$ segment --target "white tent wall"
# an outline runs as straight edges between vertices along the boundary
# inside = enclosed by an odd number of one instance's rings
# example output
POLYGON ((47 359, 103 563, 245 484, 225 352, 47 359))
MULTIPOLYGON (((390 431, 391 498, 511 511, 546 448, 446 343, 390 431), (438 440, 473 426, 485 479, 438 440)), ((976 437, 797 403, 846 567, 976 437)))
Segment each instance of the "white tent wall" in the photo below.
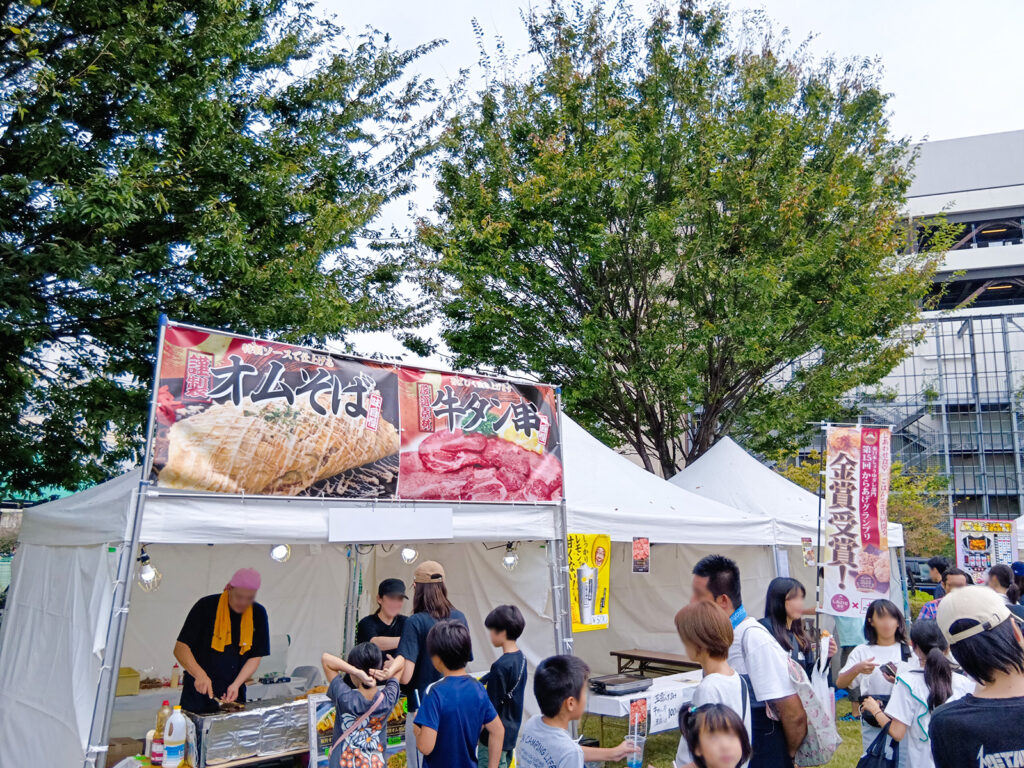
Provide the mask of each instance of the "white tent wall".
POLYGON ((118 556, 106 544, 72 547, 22 543, 14 559, 11 585, 3 628, 0 663, 0 768, 42 765, 73 766, 82 764, 88 742, 109 616, 118 556))
POLYGON ((532 689, 532 676, 538 662, 555 653, 554 627, 551 615, 549 571, 545 543, 524 541, 518 547, 519 563, 511 573, 503 567, 504 542, 488 545, 498 547, 488 551, 482 543, 416 544, 419 556, 416 564, 406 565, 399 558, 400 545, 386 553, 376 546, 373 555, 363 555, 363 590, 359 612, 360 618, 376 610, 376 585, 386 577, 401 578, 407 585, 410 598, 406 613, 412 613, 413 572, 417 564, 430 559, 440 562, 445 569, 449 597, 455 607, 467 616, 473 645, 474 659, 470 666, 471 672, 486 671, 502 652, 491 645, 483 620, 491 610, 500 604, 513 604, 520 608, 526 621, 526 629, 518 644, 527 659, 530 678, 525 705, 528 716, 538 712, 532 689))
POLYGON ((121 665, 150 672, 156 676, 170 676, 175 640, 189 610, 200 597, 221 592, 235 570, 241 567, 254 567, 261 573, 262 582, 257 599, 267 609, 271 636, 290 636, 291 642, 287 649, 271 646, 274 657, 285 651, 285 669, 267 669, 264 664, 259 672, 289 673, 297 666, 318 665, 323 651, 341 649, 349 566, 345 546, 325 544, 321 546, 293 545, 291 558, 283 564, 269 559, 267 545, 148 545, 147 551, 163 577, 159 589, 148 593, 136 588, 133 592, 121 665))
POLYGON ((686 545, 652 543, 650 574, 631 573, 632 553, 631 544, 612 542, 612 554, 609 629, 574 633, 574 653, 586 661, 595 675, 616 672, 615 662, 609 651, 637 648, 682 654, 682 647, 673 622, 674 614, 691 600, 692 567, 706 554, 720 554, 735 560, 741 570, 741 586, 745 607, 752 616, 761 617, 763 610, 766 584, 775 576, 771 547, 686 545))

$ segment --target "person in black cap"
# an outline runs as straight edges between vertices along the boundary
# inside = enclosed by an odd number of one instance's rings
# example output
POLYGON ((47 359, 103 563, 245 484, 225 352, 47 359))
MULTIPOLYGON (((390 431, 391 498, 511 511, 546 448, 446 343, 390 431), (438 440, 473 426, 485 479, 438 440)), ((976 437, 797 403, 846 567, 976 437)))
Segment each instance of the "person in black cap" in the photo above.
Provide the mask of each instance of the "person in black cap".
POLYGON ((390 656, 394 656, 407 619, 402 613, 407 596, 404 582, 396 578, 383 579, 378 588, 378 610, 359 621, 356 630, 356 644, 370 642, 379 647, 385 660, 390 656))

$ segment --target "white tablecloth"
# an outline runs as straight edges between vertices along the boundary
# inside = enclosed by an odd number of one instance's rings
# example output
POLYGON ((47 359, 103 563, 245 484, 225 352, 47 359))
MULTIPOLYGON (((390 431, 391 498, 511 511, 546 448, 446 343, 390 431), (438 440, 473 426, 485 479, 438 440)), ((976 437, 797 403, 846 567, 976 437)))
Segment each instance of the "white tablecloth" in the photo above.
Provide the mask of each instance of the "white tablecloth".
POLYGON ((630 702, 641 699, 647 699, 649 733, 657 733, 678 729, 678 714, 681 708, 692 700, 694 690, 704 675, 700 669, 673 675, 653 678, 653 683, 651 687, 639 693, 619 696, 601 695, 591 692, 587 695, 587 713, 605 716, 627 718, 630 713, 630 702))

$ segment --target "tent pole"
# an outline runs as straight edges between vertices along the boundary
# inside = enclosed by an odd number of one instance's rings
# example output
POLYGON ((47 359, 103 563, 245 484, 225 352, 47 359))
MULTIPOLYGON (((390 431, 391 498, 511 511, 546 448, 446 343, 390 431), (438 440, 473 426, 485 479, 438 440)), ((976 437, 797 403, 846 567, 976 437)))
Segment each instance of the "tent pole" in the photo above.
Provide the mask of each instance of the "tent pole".
POLYGON ((344 622, 343 655, 347 655, 354 645, 356 626, 356 617, 358 605, 360 574, 360 553, 357 545, 351 544, 348 549, 349 571, 349 581, 346 598, 344 622))
POLYGON ((905 546, 896 548, 898 565, 900 570, 900 582, 903 599, 903 605, 904 613, 908 627, 912 622, 912 618, 910 614, 909 595, 907 580, 907 567, 905 561, 905 546))
POLYGON ((828 424, 821 423, 821 428, 825 434, 822 448, 820 454, 818 498, 816 564, 815 570, 816 574, 815 601, 816 605, 815 620, 815 635, 820 638, 820 620, 822 604, 821 585, 823 567, 822 562, 822 505, 824 494, 825 463, 827 450, 828 430, 828 424))
POLYGON ((116 581, 113 586, 110 617, 108 625, 84 764, 84 768, 105 768, 111 720, 128 616, 136 553, 139 549, 142 523, 152 461, 152 448, 157 409, 158 384, 163 356, 164 340, 167 321, 166 315, 160 315, 153 385, 149 411, 143 468, 133 503, 129 537, 120 543, 116 581))

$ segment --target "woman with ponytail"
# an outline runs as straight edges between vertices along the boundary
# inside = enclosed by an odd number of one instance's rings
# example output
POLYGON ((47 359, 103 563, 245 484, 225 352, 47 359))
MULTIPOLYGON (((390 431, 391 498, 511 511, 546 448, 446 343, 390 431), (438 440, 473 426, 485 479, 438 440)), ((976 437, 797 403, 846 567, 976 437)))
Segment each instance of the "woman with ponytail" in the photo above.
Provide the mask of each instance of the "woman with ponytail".
POLYGON ((928 731, 932 712, 938 707, 973 692, 975 684, 965 676, 956 671, 947 655, 949 650, 948 643, 934 620, 920 620, 911 627, 910 637, 916 659, 901 663, 890 700, 883 711, 878 702, 869 697, 862 704, 884 728, 888 722, 890 737, 906 745, 907 755, 906 768, 934 768, 928 731))

